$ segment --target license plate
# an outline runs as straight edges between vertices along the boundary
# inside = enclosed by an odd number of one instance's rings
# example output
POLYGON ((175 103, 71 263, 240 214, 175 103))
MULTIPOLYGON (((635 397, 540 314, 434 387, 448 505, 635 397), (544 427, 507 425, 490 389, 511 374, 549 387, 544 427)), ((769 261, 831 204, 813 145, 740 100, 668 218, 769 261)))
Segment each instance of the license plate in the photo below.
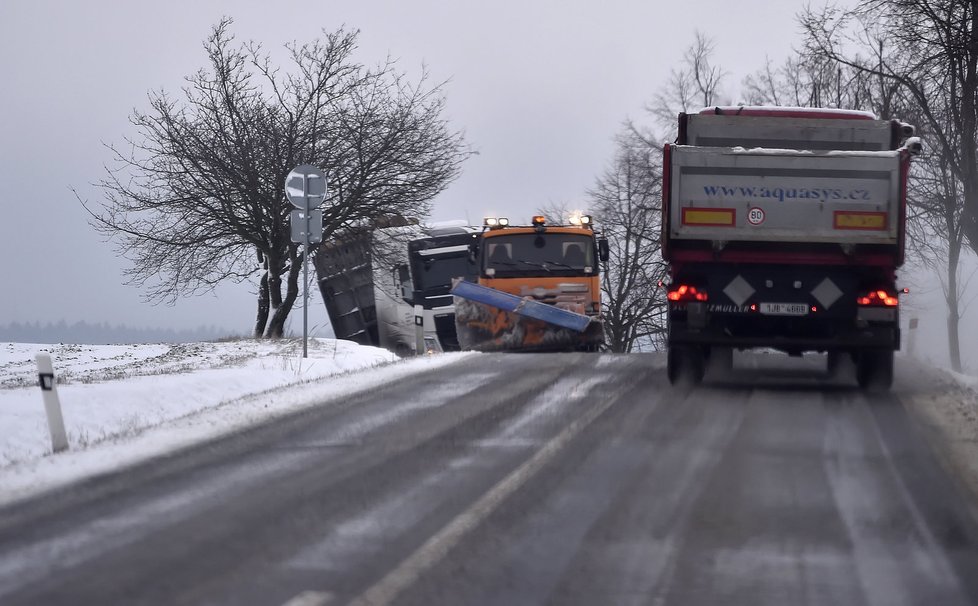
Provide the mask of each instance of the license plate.
POLYGON ((807 304, 793 303, 760 303, 760 313, 767 315, 804 316, 808 314, 809 308, 807 304))

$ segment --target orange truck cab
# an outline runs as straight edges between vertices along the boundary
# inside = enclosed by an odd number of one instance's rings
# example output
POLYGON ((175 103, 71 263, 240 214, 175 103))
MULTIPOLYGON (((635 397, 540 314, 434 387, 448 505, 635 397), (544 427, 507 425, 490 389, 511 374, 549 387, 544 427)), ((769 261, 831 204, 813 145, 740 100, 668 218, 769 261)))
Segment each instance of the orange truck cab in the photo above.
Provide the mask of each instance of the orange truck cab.
POLYGON ((455 316, 464 348, 490 351, 551 350, 597 350, 603 343, 603 328, 601 320, 600 262, 607 259, 608 241, 596 236, 590 216, 574 216, 568 225, 548 225, 542 216, 534 217, 531 225, 511 226, 506 218, 486 218, 482 236, 474 246, 474 254, 479 269, 478 284, 493 290, 519 297, 520 301, 512 311, 464 299, 455 303, 465 310, 455 316), (561 324, 521 315, 522 302, 542 303, 584 317, 584 330, 572 330, 561 324))

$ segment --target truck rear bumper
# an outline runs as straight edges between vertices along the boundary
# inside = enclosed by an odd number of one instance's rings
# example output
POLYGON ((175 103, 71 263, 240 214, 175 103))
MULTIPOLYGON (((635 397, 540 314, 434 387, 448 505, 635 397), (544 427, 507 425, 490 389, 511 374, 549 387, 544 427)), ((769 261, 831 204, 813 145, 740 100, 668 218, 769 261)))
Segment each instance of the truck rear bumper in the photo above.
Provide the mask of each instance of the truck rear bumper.
POLYGON ((669 345, 693 345, 730 347, 743 349, 768 347, 792 352, 815 351, 851 351, 869 349, 898 350, 900 342, 900 329, 894 325, 870 325, 862 328, 854 327, 839 328, 826 335, 800 334, 731 334, 721 326, 713 325, 698 329, 689 327, 685 322, 673 321, 670 326, 668 339, 669 345))

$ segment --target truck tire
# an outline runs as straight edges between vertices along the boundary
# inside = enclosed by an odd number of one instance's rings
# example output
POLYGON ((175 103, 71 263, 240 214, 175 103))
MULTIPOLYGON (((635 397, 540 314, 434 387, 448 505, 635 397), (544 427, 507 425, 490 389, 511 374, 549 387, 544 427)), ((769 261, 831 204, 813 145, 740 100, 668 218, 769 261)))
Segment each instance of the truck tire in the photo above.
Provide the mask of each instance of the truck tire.
POLYGON ((894 355, 892 350, 879 351, 872 350, 860 352, 856 364, 856 372, 858 385, 867 392, 877 393, 886 391, 891 387, 893 376, 893 362, 894 355))
POLYGON ((674 385, 696 385, 702 381, 705 371, 705 361, 702 349, 694 346, 673 346, 668 348, 667 361, 667 374, 670 383, 674 385))

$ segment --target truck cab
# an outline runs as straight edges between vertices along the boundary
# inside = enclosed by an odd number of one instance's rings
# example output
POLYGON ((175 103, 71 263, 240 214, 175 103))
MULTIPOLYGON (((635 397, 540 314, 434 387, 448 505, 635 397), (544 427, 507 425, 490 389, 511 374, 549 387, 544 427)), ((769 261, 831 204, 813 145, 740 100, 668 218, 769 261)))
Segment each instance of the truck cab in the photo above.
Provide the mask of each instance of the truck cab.
POLYGON ((607 243, 596 236, 590 216, 580 215, 571 218, 567 224, 550 225, 543 216, 534 216, 530 225, 514 226, 505 218, 486 218, 481 238, 473 248, 473 258, 477 261, 479 285, 523 299, 541 303, 591 319, 586 330, 576 333, 543 321, 523 317, 516 313, 463 300, 457 316, 460 342, 468 349, 518 351, 527 350, 596 350, 603 342, 603 328, 601 322, 600 261, 607 258, 607 243))
POLYGON ((405 289, 405 301, 414 306, 414 322, 417 340, 416 351, 430 353, 460 350, 455 325, 455 310, 451 289, 454 278, 472 281, 478 280, 478 268, 470 252, 481 236, 481 230, 474 226, 460 225, 436 225, 428 228, 426 236, 409 241, 407 246, 409 265, 406 269, 409 276, 402 273, 401 280, 410 279, 411 289, 405 289))

